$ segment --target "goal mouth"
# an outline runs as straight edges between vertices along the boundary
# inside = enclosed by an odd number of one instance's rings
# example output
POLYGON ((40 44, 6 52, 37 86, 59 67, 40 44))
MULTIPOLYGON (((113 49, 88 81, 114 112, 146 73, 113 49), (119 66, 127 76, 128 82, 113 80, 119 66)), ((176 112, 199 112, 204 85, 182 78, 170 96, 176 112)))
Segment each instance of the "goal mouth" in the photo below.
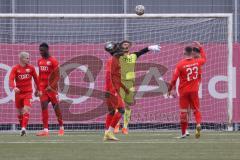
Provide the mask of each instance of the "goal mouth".
MULTIPOLYGON (((156 53, 150 52, 138 58, 135 70, 136 72, 136 102, 132 109, 132 117, 130 125, 130 129, 176 129, 179 118, 178 98, 166 98, 166 87, 176 64, 182 58, 184 49, 188 45, 196 40, 202 42, 207 55, 207 63, 202 69, 202 81, 199 94, 200 96, 202 117, 207 129, 212 129, 217 130, 220 128, 225 129, 227 124, 232 123, 233 104, 232 100, 233 94, 232 83, 233 79, 232 70, 232 14, 217 14, 146 14, 139 16, 132 14, 0 14, 0 54, 1 61, 0 66, 0 81, 1 85, 0 90, 0 124, 14 125, 18 123, 16 117, 14 97, 8 86, 8 78, 11 67, 18 63, 18 59, 17 54, 22 51, 26 51, 30 53, 31 64, 35 65, 37 70, 37 61, 40 57, 38 47, 41 42, 48 42, 51 54, 59 60, 60 65, 67 64, 72 64, 71 72, 64 75, 61 80, 59 95, 61 102, 69 105, 62 107, 66 127, 76 125, 78 129, 85 125, 91 127, 91 125, 96 125, 95 129, 102 129, 102 125, 107 111, 105 106, 103 97, 105 82, 104 76, 105 72, 105 64, 110 55, 104 51, 104 43, 108 41, 120 42, 125 39, 127 39, 133 42, 131 52, 138 51, 152 44, 161 44, 161 49, 160 53, 156 53)), ((34 97, 33 106, 31 110, 30 123, 32 129, 38 128, 38 124, 41 124, 41 115, 40 106, 38 98, 34 97)), ((50 118, 50 124, 56 124, 56 117, 49 104, 50 118)), ((193 113, 191 117, 190 123, 194 123, 193 113)), ((0 130, 4 130, 4 127, 0 127, 0 130)))

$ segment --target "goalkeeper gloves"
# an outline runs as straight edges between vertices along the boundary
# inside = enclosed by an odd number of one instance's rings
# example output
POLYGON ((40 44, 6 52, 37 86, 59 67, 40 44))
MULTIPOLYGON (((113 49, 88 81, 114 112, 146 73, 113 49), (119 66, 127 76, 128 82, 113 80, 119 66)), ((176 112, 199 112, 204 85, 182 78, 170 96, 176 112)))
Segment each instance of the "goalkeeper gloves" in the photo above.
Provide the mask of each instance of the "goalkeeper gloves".
POLYGON ((160 51, 160 47, 161 49, 160 45, 150 45, 149 47, 148 45, 148 50, 153 51, 160 51))

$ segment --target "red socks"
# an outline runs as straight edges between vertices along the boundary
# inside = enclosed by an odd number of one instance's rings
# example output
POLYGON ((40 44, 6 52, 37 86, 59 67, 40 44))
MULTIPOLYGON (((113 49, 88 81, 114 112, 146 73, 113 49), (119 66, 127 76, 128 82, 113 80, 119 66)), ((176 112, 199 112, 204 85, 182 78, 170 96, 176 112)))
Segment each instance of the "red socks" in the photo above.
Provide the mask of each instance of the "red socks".
POLYGON ((115 127, 121 118, 122 114, 121 116, 121 113, 117 112, 116 111, 112 119, 110 126, 114 128, 115 128, 115 127))
POLYGON ((54 110, 58 121, 60 127, 64 126, 63 125, 63 121, 61 111, 59 107, 54 110))
POLYGON ((197 125, 198 124, 202 123, 201 122, 201 115, 200 111, 196 109, 195 111, 194 109, 194 114, 197 125))
POLYGON ((106 117, 105 128, 105 130, 109 130, 108 129, 112 121, 113 117, 113 115, 108 113, 106 117))
POLYGON ((29 113, 24 113, 22 119, 22 128, 27 128, 27 126, 29 119, 29 113))
POLYGON ((18 115, 18 119, 19 121, 20 127, 22 127, 22 123, 23 115, 18 115))
POLYGON ((180 115, 180 122, 182 135, 184 135, 186 132, 187 126, 188 128, 188 123, 187 112, 181 112, 180 115))
POLYGON ((48 113, 48 109, 44 109, 43 111, 42 109, 42 116, 43 126, 44 128, 48 128, 48 120, 49 116, 48 113))

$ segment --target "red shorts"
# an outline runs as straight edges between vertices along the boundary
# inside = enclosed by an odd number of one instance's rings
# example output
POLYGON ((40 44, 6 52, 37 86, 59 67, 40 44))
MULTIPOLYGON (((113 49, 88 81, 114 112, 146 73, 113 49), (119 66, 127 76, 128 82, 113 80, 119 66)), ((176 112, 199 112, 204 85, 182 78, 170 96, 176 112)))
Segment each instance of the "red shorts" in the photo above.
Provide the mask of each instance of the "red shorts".
POLYGON ((15 94, 15 102, 16 108, 20 109, 24 107, 25 106, 31 107, 32 97, 32 93, 22 93, 18 94, 15 94))
POLYGON ((190 93, 185 93, 181 95, 180 94, 179 103, 181 109, 186 109, 190 107, 190 108, 195 109, 199 109, 199 99, 198 92, 188 92, 190 93))
POLYGON ((125 105, 123 100, 119 94, 117 93, 113 94, 111 94, 109 98, 106 99, 107 106, 110 108, 118 109, 119 108, 124 108, 125 105))
POLYGON ((58 93, 51 91, 42 91, 42 96, 40 98, 40 102, 46 102, 44 101, 51 102, 53 104, 58 104, 59 102, 58 93))

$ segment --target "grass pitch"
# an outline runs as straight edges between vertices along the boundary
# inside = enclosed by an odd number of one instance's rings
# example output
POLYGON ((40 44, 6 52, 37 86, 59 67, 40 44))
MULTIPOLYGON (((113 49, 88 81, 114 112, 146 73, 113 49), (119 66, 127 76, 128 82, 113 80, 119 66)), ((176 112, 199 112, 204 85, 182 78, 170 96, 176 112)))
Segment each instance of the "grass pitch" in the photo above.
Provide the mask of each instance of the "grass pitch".
POLYGON ((126 136, 119 134, 116 136, 122 140, 118 142, 102 142, 103 133, 97 132, 67 132, 65 136, 59 138, 54 132, 48 137, 37 137, 32 133, 25 137, 20 137, 18 133, 0 133, 0 160, 76 160, 80 159, 89 160, 158 160, 213 160, 240 160, 240 132, 205 132, 203 131, 200 139, 195 139, 193 135, 185 139, 176 139, 178 132, 150 132, 144 131, 142 132, 132 132, 126 136))

